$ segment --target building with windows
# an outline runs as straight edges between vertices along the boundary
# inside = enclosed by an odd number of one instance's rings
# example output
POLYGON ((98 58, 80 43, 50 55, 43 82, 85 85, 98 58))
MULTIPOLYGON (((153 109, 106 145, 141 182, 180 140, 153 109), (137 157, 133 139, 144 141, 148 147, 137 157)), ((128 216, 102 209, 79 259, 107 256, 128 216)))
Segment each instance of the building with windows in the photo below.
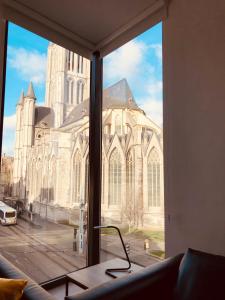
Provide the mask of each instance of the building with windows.
MULTIPOLYGON (((32 202, 33 210, 50 219, 79 223, 80 209, 87 204, 88 195, 89 133, 89 105, 90 61, 55 44, 50 43, 48 51, 45 106, 36 106, 36 99, 33 87, 31 82, 26 95, 22 94, 17 105, 16 116, 16 136, 13 177, 13 194, 25 200, 28 208, 32 202)), ((103 222, 126 224, 137 227, 148 226, 164 227, 163 170, 163 149, 162 129, 146 116, 143 110, 138 107, 126 80, 122 80, 107 88, 103 92, 103 112, 102 171, 102 214, 103 222)))

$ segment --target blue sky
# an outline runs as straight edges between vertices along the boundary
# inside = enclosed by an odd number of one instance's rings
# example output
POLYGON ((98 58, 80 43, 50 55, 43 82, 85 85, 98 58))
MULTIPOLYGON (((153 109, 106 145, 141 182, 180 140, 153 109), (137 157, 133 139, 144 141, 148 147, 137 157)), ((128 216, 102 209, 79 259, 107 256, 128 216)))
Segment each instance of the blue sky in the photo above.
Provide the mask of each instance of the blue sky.
MULTIPOLYGON (((158 124, 162 126, 162 27, 160 23, 104 58, 104 87, 111 85, 123 78, 127 79, 136 100, 150 118, 158 124)), ((8 43, 7 54, 7 66, 6 79, 4 123, 3 142, 3 153, 13 155, 15 126, 16 119, 15 118, 16 104, 20 95, 22 90, 26 93, 30 81, 34 82, 33 83, 38 104, 43 104, 45 96, 45 79, 48 41, 47 40, 12 23, 9 23, 8 43)))

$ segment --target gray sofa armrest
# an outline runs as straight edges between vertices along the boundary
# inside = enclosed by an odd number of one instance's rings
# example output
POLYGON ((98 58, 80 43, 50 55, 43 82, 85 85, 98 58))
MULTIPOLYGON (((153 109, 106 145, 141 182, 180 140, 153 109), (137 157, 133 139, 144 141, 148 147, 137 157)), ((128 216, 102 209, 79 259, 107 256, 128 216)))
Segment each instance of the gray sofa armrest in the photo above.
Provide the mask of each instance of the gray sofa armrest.
POLYGON ((77 295, 65 297, 65 300, 119 300, 146 299, 146 295, 149 295, 149 299, 159 300, 166 299, 171 300, 173 297, 174 289, 177 279, 179 268, 180 262, 184 254, 181 254, 177 256, 148 267, 140 271, 129 276, 112 280, 95 288, 89 290, 77 295))
POLYGON ((4 278, 17 279, 25 279, 29 280, 24 290, 24 292, 21 300, 56 300, 51 295, 36 283, 25 274, 17 268, 6 259, 2 256, 0 254, 0 277, 4 278))

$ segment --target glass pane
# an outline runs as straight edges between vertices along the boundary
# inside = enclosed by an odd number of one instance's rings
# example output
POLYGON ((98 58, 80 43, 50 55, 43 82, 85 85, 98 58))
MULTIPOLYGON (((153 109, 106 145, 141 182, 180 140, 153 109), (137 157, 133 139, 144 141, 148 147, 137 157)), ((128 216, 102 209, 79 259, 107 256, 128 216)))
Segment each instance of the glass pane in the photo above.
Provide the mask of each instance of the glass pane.
POLYGON ((12 214, 10 210, 14 208, 17 212, 16 224, 8 226, 0 226, 0 253, 37 282, 43 282, 72 271, 86 266, 87 234, 87 221, 88 183, 87 168, 88 164, 89 116, 90 61, 72 52, 42 38, 22 28, 10 23, 9 28, 7 64, 7 75, 5 99, 3 149, 1 180, 1 191, 0 218, 2 225, 11 224, 12 214))
MULTIPOLYGON (((144 266, 152 264, 164 257, 164 204, 163 181, 163 156, 162 97, 162 26, 159 24, 109 55, 104 60, 103 122, 102 161, 102 225, 113 225, 119 227, 126 245, 131 261, 144 266)), ((116 231, 112 229, 101 229, 101 259, 105 260, 117 257, 125 257, 122 246, 116 231)))

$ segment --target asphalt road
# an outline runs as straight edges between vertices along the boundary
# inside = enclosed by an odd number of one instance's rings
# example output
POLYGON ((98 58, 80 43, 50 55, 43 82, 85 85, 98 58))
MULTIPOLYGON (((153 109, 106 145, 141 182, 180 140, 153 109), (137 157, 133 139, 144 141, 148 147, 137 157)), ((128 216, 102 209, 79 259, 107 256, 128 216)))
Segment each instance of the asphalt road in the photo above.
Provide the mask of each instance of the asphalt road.
MULTIPOLYGON (((39 226, 31 224, 31 223, 21 219, 18 219, 18 224, 9 226, 0 226, 0 253, 4 256, 21 270, 37 282, 41 283, 84 267, 86 266, 86 256, 73 251, 73 227, 67 225, 57 224, 42 219, 39 226)), ((117 236, 102 236, 102 242, 101 261, 111 259, 117 256, 124 257, 122 246, 117 236)), ((153 264, 158 261, 146 254, 143 248, 143 240, 134 239, 126 241, 126 237, 124 242, 129 242, 131 246, 130 257, 132 261, 144 266, 153 264)))
POLYGON ((18 224, 10 226, 0 226, 0 253, 4 256, 25 273, 39 283, 49 280, 80 268, 85 267, 86 263, 85 256, 82 256, 73 251, 73 228, 69 226, 47 222, 45 222, 44 226, 35 226, 23 220, 18 219, 18 224))

